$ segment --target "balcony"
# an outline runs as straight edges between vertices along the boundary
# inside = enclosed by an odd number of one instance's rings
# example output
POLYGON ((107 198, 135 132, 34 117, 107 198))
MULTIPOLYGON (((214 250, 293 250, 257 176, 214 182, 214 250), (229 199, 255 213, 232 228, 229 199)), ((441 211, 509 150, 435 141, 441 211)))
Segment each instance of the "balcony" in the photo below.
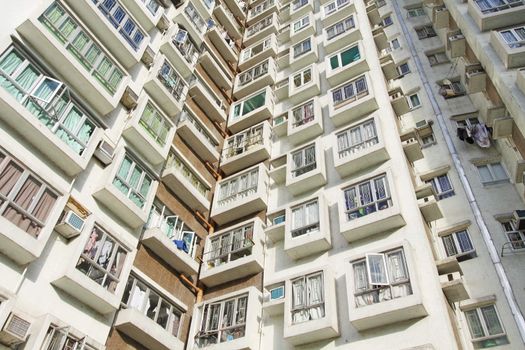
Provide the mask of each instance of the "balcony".
POLYGON ((276 71, 276 65, 272 57, 248 70, 242 72, 236 76, 233 95, 235 99, 241 99, 267 86, 271 86, 275 83, 276 71))
POLYGON ((249 10, 246 22, 246 26, 251 26, 266 17, 274 13, 279 13, 279 0, 264 0, 264 1, 254 6, 249 10))
POLYGON ((409 162, 413 163, 418 160, 423 159, 424 155, 423 154, 421 145, 417 136, 414 132, 409 132, 401 135, 401 142, 406 156, 409 162))
POLYGON ((328 27, 325 27, 323 31, 323 43, 326 55, 339 50, 357 41, 362 39, 361 33, 358 24, 353 15, 351 15, 343 19, 337 23, 328 27))
POLYGON ((267 285, 265 281, 265 285, 263 299, 263 311, 266 315, 271 316, 278 316, 284 314, 285 292, 285 284, 283 280, 278 282, 269 282, 267 285))
POLYGON ((242 39, 241 27, 235 18, 233 14, 225 4, 222 3, 214 7, 214 12, 213 10, 214 15, 230 36, 236 40, 242 39))
POLYGON ((276 243, 280 241, 284 240, 286 229, 286 213, 285 209, 280 209, 271 212, 267 212, 267 223, 265 231, 265 235, 273 242, 276 243))
POLYGON ((270 160, 270 167, 269 176, 274 180, 275 184, 283 184, 286 180, 287 157, 286 154, 270 160))
POLYGON ((257 218, 243 222, 227 229, 219 231, 207 237, 205 252, 203 256, 203 262, 200 279, 207 287, 212 287, 241 278, 256 274, 263 270, 264 250, 264 234, 262 221, 257 218))
POLYGON ((326 77, 331 86, 336 86, 361 74, 369 70, 368 64, 363 54, 362 53, 364 52, 362 42, 358 42, 358 44, 347 47, 336 53, 325 57, 326 77))
MULTIPOLYGON (((96 127, 92 120, 90 115, 86 114, 79 104, 70 98, 68 87, 59 81, 40 73, 37 77, 40 81, 29 93, 8 75, 0 70, 0 76, 4 80, 0 89, 0 119, 21 135, 41 152, 56 166, 69 176, 75 176, 86 168, 90 159, 94 152, 102 133, 101 129, 96 127), (80 135, 80 130, 70 130, 63 122, 73 113, 82 119, 73 127, 85 129, 86 135, 80 135), (42 96, 38 96, 40 92, 44 91, 44 86, 55 91, 50 91, 49 102, 42 96), (57 111, 58 104, 62 108, 57 111)), ((30 63, 28 67, 35 68, 30 63)))
POLYGON ((121 309, 118 313, 114 325, 116 329, 149 349, 170 350, 184 350, 184 343, 175 336, 160 326, 141 312, 135 309, 128 308, 126 309, 121 309))
POLYGON ((268 176, 268 172, 264 164, 260 164, 229 177, 222 180, 217 184, 217 193, 214 197, 211 215, 211 219, 220 225, 231 222, 246 216, 267 209, 267 188, 269 180, 268 176))
POLYGON ((501 28, 523 23, 523 17, 525 14, 525 7, 521 1, 504 0, 499 3, 487 3, 490 7, 482 10, 475 1, 470 1, 468 4, 468 12, 480 30, 485 31, 501 28))
POLYGON ((100 49, 100 58, 111 61, 111 67, 106 74, 101 74, 102 68, 101 62, 96 66, 87 61, 86 57, 75 49, 73 39, 65 36, 46 18, 44 14, 39 19, 29 18, 16 29, 60 75, 66 78, 68 83, 85 98, 88 103, 102 115, 106 115, 118 106, 121 97, 128 82, 129 78, 125 75, 124 70, 109 54, 91 40, 95 49, 100 49))
POLYGON ((157 9, 150 5, 146 5, 146 1, 142 0, 138 1, 134 0, 121 0, 124 5, 137 20, 144 29, 148 32, 156 26, 160 19, 164 11, 164 7, 157 3, 157 9))
POLYGON ((117 2, 112 4, 107 4, 101 0, 84 1, 70 0, 64 0, 94 33, 97 38, 100 38, 106 48, 115 55, 115 56, 127 70, 139 62, 150 39, 146 31, 129 13, 123 12, 119 14, 123 16, 118 19, 114 17, 114 11, 116 7, 121 9, 125 8, 117 2), (132 32, 128 33, 131 27, 132 32), (124 28, 125 25, 129 27, 124 28))
POLYGON ((335 1, 327 1, 323 4, 322 15, 322 24, 324 28, 326 28, 340 21, 351 13, 356 13, 354 1, 350 0, 343 0, 339 1, 333 0, 335 1), (327 8, 327 4, 332 3, 329 11, 327 8))
POLYGON ((447 49, 450 53, 450 57, 453 58, 460 57, 465 55, 466 45, 466 40, 464 36, 461 32, 452 32, 447 35, 447 49))
POLYGON ((297 104, 305 101, 312 97, 317 96, 320 92, 320 79, 318 70, 315 64, 311 66, 306 68, 301 71, 295 73, 289 77, 288 89, 289 89, 288 95, 291 102, 297 104))
POLYGON ((292 46, 302 41, 308 37, 312 36, 316 34, 315 19, 312 12, 308 15, 301 19, 296 22, 293 22, 289 25, 281 30, 281 37, 285 36, 286 33, 286 38, 280 38, 281 42, 287 42, 289 41, 292 46), (293 25, 297 23, 301 23, 298 27, 293 25), (306 22, 304 18, 308 18, 306 22))
POLYGON ((222 97, 208 85, 211 83, 203 79, 197 71, 192 77, 192 81, 190 84, 188 94, 191 98, 207 116, 211 120, 222 124, 226 119, 226 110, 227 108, 222 97))
POLYGON ((385 146, 379 114, 374 112, 373 118, 357 124, 353 124, 344 130, 337 132, 332 142, 332 146, 335 169, 342 178, 359 172, 363 170, 387 161, 390 157, 385 146), (362 135, 359 143, 352 140, 351 134, 358 135, 362 135))
POLYGON ((441 286, 444 293, 447 299, 450 303, 454 303, 469 299, 470 299, 469 293, 467 292, 464 280, 459 272, 455 272, 444 275, 440 275, 441 286))
POLYGON ((241 132, 233 135, 225 140, 221 158, 221 170, 227 175, 238 172, 243 169, 264 161, 270 157, 270 151, 271 129, 269 122, 265 121, 241 132))
POLYGON ((244 71, 254 66, 271 57, 275 57, 277 55, 278 45, 276 34, 272 34, 260 41, 242 50, 240 55, 238 68, 242 71, 244 71))
POLYGON ((259 326, 262 315, 262 296, 260 291, 255 287, 248 287, 213 298, 197 304, 194 306, 192 328, 189 334, 197 334, 196 338, 190 337, 187 348, 194 349, 221 350, 232 349, 255 350, 259 350, 259 326), (208 313, 212 309, 222 315, 227 302, 232 303, 234 308, 242 304, 246 311, 243 315, 238 314, 234 322, 233 326, 226 326, 221 318, 214 327, 207 326, 203 319, 208 313))
POLYGON ((187 160, 177 152, 173 151, 169 157, 162 175, 162 181, 190 208, 204 213, 209 210, 210 204, 208 197, 211 186, 187 160))
POLYGON ((295 196, 320 187, 326 184, 326 173, 324 155, 324 151, 319 143, 315 142, 305 147, 291 151, 287 157, 286 189, 295 196))
MULTIPOLYGON (((359 331, 364 331, 382 326, 390 325, 417 318, 420 318, 428 315, 422 299, 421 291, 419 287, 418 275, 415 270, 416 264, 412 255, 412 248, 406 240, 401 244, 406 261, 408 282, 397 285, 386 285, 364 291, 356 291, 353 268, 347 269, 346 276, 346 284, 348 292, 349 318, 353 326, 359 331), (392 288, 396 288, 397 294, 393 297, 391 296, 393 292, 392 288)), ((350 258, 350 262, 366 260, 366 254, 361 254, 350 258)), ((373 253, 373 255, 386 255, 383 253, 373 253)), ((392 244, 390 249, 395 247, 392 244)))
POLYGON ((149 162, 155 166, 165 161, 169 151, 172 140, 175 134, 175 127, 171 120, 161 113, 158 107, 149 100, 146 95, 143 95, 131 118, 127 122, 122 134, 129 144, 133 145, 138 152, 146 158, 149 162))
POLYGON ((206 51, 200 56, 199 61, 201 65, 209 76, 217 86, 220 90, 226 91, 231 89, 233 85, 233 74, 229 71, 227 67, 221 66, 217 59, 213 55, 210 51, 206 51))
POLYGON ((340 126, 356 120, 364 115, 369 114, 376 110, 378 106, 374 93, 371 80, 368 73, 364 73, 361 77, 330 90, 331 100, 329 104, 329 114, 335 126, 340 126), (353 89, 350 90, 350 85, 353 85, 353 89))
POLYGON ((284 251, 293 259, 298 259, 315 254, 327 251, 332 247, 331 242, 331 234, 328 211, 328 206, 323 195, 322 195, 293 204, 286 208, 286 217, 291 218, 296 217, 296 222, 289 220, 285 220, 284 251), (315 206, 318 210, 315 214, 311 211, 315 211, 315 206))
POLYGON ((410 106, 408 103, 408 101, 401 88, 397 88, 397 89, 390 91, 389 90, 390 101, 395 113, 399 117, 409 112, 410 110, 410 106))
POLYGON ((392 175, 388 173, 379 175, 375 178, 370 179, 368 174, 352 180, 352 184, 343 189, 338 207, 339 213, 339 222, 341 234, 350 242, 352 242, 384 232, 393 231, 405 225, 406 223, 403 217, 398 203, 399 199, 391 182, 392 175), (369 201, 364 204, 360 196, 352 197, 358 190, 358 186, 363 186, 366 188, 381 186, 381 190, 375 193, 369 201), (381 198, 375 198, 379 193, 381 198))
POLYGON ((203 41, 203 37, 207 28, 207 24, 205 20, 197 10, 195 4, 203 0, 199 0, 194 2, 190 0, 185 2, 184 5, 177 9, 176 15, 174 16, 173 21, 182 27, 187 31, 189 36, 195 43, 195 47, 200 47, 203 41))
POLYGON ((287 130, 288 139, 292 145, 296 145, 312 139, 322 134, 323 132, 323 122, 321 106, 317 96, 311 100, 302 105, 290 108, 288 112, 288 125, 287 130))
POLYGON ((177 72, 187 81, 193 72, 199 53, 195 45, 189 37, 187 32, 176 25, 174 25, 165 35, 161 44, 160 50, 170 61, 173 66, 177 68, 177 72))
POLYGON ((235 42, 223 28, 216 25, 207 31, 206 35, 210 40, 221 56, 227 61, 232 63, 237 61, 238 52, 236 47, 235 42))
POLYGON ((151 69, 149 74, 145 82, 144 88, 150 97, 167 113, 170 118, 174 118, 182 109, 182 106, 186 96, 188 89, 186 82, 181 78, 173 67, 161 53, 155 61, 154 65, 151 69))
POLYGON ((217 162, 220 156, 219 151, 217 151, 217 146, 219 145, 219 141, 213 134, 195 115, 187 106, 188 109, 183 111, 180 116, 177 125, 177 132, 184 141, 200 158, 213 164, 217 162))
POLYGON ((242 130, 252 126, 272 117, 274 108, 273 90, 268 86, 262 90, 237 102, 230 107, 230 115, 227 126, 232 133, 236 133, 242 130))
POLYGON ((314 2, 313 0, 309 0, 304 3, 303 1, 299 0, 295 0, 290 2, 290 21, 293 21, 300 18, 310 12, 314 12, 314 2))
POLYGON ((434 195, 429 196, 418 199, 418 205, 423 216, 426 222, 433 222, 444 217, 442 213, 439 205, 434 195))
POLYGON ((195 259, 195 257, 181 249, 178 249, 177 246, 172 239, 170 239, 161 227, 153 227, 145 230, 142 239, 142 243, 151 250, 164 261, 175 270, 190 276, 193 276, 197 274, 199 269, 199 264, 195 259))
POLYGON ((507 69, 517 68, 521 67, 525 65, 525 41, 520 41, 512 29, 509 29, 504 31, 491 31, 490 36, 490 43, 494 50, 496 52, 507 69), (506 42, 503 37, 502 32, 506 32, 508 36, 513 36, 517 41, 506 42))
POLYGON ((289 59, 288 63, 292 71, 295 71, 301 68, 305 67, 318 61, 319 58, 318 53, 317 42, 314 36, 309 38, 310 39, 306 39, 302 42, 290 47, 289 51, 289 59))
MULTIPOLYGON (((320 314, 305 320, 295 320, 294 323, 292 308, 293 301, 292 293, 287 293, 285 297, 284 314, 284 339, 293 345, 297 346, 314 342, 333 338, 339 336, 339 328, 338 313, 336 299, 336 281, 333 273, 329 267, 324 267, 321 271, 323 303, 319 306, 309 308, 304 306, 304 311, 300 314, 304 315, 305 311, 314 315, 320 313, 315 310, 320 308, 325 311, 320 314)), ((292 291, 292 280, 285 281, 285 287, 287 291, 292 291)), ((300 311, 294 311, 298 314, 300 311)), ((290 276, 295 279, 295 276, 290 276)))
POLYGON ((274 12, 270 15, 256 23, 252 25, 248 26, 244 34, 243 44, 247 47, 273 34, 277 34, 279 31, 279 25, 278 14, 274 12))

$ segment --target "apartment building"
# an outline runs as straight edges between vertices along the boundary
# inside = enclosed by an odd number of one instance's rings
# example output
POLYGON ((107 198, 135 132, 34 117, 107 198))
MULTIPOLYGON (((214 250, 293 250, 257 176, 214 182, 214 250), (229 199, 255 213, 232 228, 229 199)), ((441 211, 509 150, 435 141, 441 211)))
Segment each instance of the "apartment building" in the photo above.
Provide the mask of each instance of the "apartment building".
POLYGON ((0 56, 0 349, 167 349, 253 350, 324 349, 522 349, 525 345, 525 280, 520 268, 525 258, 525 137, 525 55, 522 1, 398 0, 387 1, 339 0, 21 0, 2 4, 0 56))

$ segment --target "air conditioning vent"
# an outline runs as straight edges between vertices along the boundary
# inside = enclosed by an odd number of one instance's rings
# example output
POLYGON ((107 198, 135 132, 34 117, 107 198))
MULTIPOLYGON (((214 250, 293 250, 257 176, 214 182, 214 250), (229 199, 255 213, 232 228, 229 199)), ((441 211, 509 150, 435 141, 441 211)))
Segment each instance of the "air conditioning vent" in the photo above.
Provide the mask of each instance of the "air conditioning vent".
POLYGON ((109 165, 111 162, 113 158, 114 150, 115 146, 108 141, 107 141, 103 139, 99 144, 94 154, 96 158, 100 160, 104 165, 109 165))
POLYGON ((426 126, 427 124, 427 120, 422 120, 417 122, 416 122, 415 126, 417 127, 415 128, 421 128, 426 126))
POLYGON ((71 238, 76 236, 80 234, 83 228, 85 223, 84 219, 74 212, 70 210, 65 211, 62 219, 60 223, 56 225, 55 229, 66 238, 71 238))
POLYGON ((5 344, 9 346, 13 346, 25 342, 28 334, 31 323, 23 318, 13 313, 11 313, 0 333, 0 343, 5 344))
POLYGON ((516 229, 522 231, 520 230, 525 230, 525 210, 515 210, 513 214, 515 222, 516 222, 516 229))

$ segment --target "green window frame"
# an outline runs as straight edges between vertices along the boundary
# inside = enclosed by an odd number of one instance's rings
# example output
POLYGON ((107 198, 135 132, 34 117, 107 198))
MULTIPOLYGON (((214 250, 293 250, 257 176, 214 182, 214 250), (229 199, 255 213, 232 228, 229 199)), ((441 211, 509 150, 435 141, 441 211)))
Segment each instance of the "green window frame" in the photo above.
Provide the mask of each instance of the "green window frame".
POLYGON ((265 90, 239 103, 234 106, 234 110, 232 118, 238 118, 243 116, 265 105, 266 101, 266 90, 265 90))
POLYGON ((152 104, 148 102, 145 107, 142 113, 139 123, 147 132, 153 139, 157 143, 161 146, 165 146, 166 144, 167 136, 171 127, 171 126, 166 119, 157 108, 155 108, 152 104))
POLYGON ((147 199, 148 195, 153 183, 152 177, 148 175, 146 171, 133 160, 130 156, 126 154, 113 180, 113 185, 136 205, 140 208, 143 209, 147 199))

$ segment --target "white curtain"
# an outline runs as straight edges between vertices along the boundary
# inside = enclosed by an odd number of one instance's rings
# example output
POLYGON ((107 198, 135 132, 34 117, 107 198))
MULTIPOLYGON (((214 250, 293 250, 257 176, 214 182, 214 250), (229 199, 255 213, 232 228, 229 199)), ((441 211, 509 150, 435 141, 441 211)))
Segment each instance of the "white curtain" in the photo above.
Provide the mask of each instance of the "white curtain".
POLYGON ((316 201, 306 204, 306 220, 308 225, 318 223, 319 221, 319 213, 318 202, 316 201))
MULTIPOLYGON (((309 305, 314 305, 319 304, 324 302, 323 294, 323 282, 322 273, 314 276, 308 277, 308 289, 309 305)), ((309 312, 310 320, 320 319, 320 318, 324 317, 324 304, 309 308, 309 312)))

